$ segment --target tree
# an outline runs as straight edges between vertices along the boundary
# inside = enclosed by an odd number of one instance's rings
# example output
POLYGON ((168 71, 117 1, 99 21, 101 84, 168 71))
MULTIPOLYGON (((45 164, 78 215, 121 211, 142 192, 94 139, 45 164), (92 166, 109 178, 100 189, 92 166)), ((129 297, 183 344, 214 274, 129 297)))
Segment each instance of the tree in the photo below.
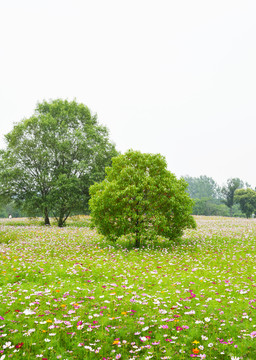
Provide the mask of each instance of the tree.
POLYGON ((44 101, 38 104, 33 116, 15 125, 12 131, 5 136, 7 143, 7 149, 2 151, 0 157, 0 196, 10 199, 23 206, 31 216, 38 210, 44 215, 45 224, 50 224, 49 213, 53 214, 57 220, 59 226, 63 226, 67 218, 72 211, 79 210, 83 211, 88 207, 89 187, 96 181, 102 181, 105 175, 105 166, 111 165, 111 158, 117 155, 114 145, 108 140, 108 132, 106 128, 98 124, 96 115, 92 115, 88 107, 75 101, 69 102, 65 100, 58 99, 48 102, 44 101))
POLYGON ((123 155, 113 158, 112 167, 106 168, 106 178, 102 182, 94 184, 90 188, 91 198, 89 202, 92 220, 100 233, 104 235, 109 239, 114 241, 121 236, 131 234, 135 239, 136 248, 140 246, 141 240, 155 239, 157 235, 172 239, 177 239, 182 235, 184 228, 195 228, 195 222, 191 214, 193 203, 186 191, 187 184, 183 179, 179 180, 172 173, 167 170, 167 165, 164 157, 159 154, 144 154, 138 151, 130 150, 123 155))
POLYGON ((229 207, 230 211, 230 216, 232 216, 232 208, 234 204, 234 195, 236 190, 240 188, 243 188, 244 184, 243 181, 238 178, 231 178, 227 180, 227 185, 223 187, 221 191, 223 196, 224 196, 223 203, 227 205, 229 207))
POLYGON ((237 204, 238 202, 242 211, 246 216, 248 218, 250 218, 252 214, 256 211, 256 192, 249 188, 245 189, 238 189, 235 191, 234 200, 237 204))
POLYGON ((220 188, 216 182, 210 177, 204 176, 197 177, 183 176, 184 180, 188 183, 188 187, 187 190, 190 195, 193 199, 201 199, 206 198, 219 199, 221 195, 220 194, 220 188))

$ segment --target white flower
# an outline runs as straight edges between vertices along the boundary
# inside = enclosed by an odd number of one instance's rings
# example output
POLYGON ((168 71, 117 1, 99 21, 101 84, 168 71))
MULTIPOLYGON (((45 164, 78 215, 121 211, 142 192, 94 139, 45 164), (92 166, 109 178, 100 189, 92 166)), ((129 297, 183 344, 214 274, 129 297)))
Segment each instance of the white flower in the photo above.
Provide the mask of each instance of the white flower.
POLYGON ((147 338, 143 336, 144 337, 140 337, 140 340, 143 342, 147 341, 147 338))
POLYGON ((52 340, 45 338, 44 341, 46 342, 50 342, 52 340))
POLYGON ((213 343, 209 343, 208 346, 208 347, 212 347, 213 345, 213 343))
POLYGON ((188 312, 184 312, 184 314, 188 315, 192 315, 196 313, 194 312, 196 311, 192 310, 188 312))
POLYGON ((11 346, 11 342, 10 341, 6 342, 3 346, 3 349, 5 349, 11 346))
POLYGON ((206 321, 204 322, 210 322, 211 319, 208 317, 207 316, 204 320, 206 321))
POLYGON ((0 360, 1 360, 5 359, 6 355, 2 355, 0 358, 0 360))
POLYGON ((208 340, 208 337, 207 337, 203 335, 201 336, 202 340, 208 340))
POLYGON ((233 356, 232 355, 231 360, 239 360, 241 358, 239 357, 233 356))
POLYGON ((23 313, 25 315, 30 315, 35 314, 35 312, 29 309, 25 309, 23 313))
POLYGON ((149 327, 147 326, 143 328, 142 331, 145 331, 149 329, 149 327))

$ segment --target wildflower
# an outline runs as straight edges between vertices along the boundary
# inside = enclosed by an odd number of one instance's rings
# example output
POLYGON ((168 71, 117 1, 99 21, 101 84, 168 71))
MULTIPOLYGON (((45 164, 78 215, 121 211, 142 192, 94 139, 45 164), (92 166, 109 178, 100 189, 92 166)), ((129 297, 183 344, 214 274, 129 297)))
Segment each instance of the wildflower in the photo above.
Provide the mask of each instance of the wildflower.
POLYGON ((117 354, 116 357, 116 359, 120 359, 121 358, 121 354, 117 354))
POLYGON ((193 348, 192 350, 193 354, 197 354, 201 351, 197 348, 193 348))
POLYGON ((21 347, 25 344, 21 342, 22 343, 19 343, 16 345, 15 346, 16 349, 22 348, 21 347))
POLYGON ((119 344, 121 342, 117 339, 115 339, 113 343, 113 345, 119 344))
POLYGON ((204 320, 206 321, 204 322, 210 322, 211 319, 208 317, 207 316, 204 320))
POLYGON ((149 329, 149 327, 147 326, 143 328, 142 331, 145 331, 149 329))
POLYGON ((241 358, 239 357, 233 356, 232 355, 231 360, 239 360, 241 358))
POLYGON ((145 336, 141 337, 140 336, 140 340, 143 342, 147 341, 147 337, 143 337, 145 336))
POLYGON ((25 309, 23 313, 25 315, 30 315, 35 314, 35 312, 29 309, 25 309))
POLYGON ((208 347, 212 347, 213 345, 213 343, 209 343, 208 346, 208 347))
POLYGON ((194 344, 198 344, 200 342, 196 340, 192 342, 194 344))

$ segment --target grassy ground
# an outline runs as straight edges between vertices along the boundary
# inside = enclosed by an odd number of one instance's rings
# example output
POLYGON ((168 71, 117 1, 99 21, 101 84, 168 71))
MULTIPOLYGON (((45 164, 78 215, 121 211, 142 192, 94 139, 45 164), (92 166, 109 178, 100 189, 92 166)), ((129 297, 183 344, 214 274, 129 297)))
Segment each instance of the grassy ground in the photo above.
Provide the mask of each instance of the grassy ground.
POLYGON ((256 359, 256 255, 255 251, 256 221, 243 219, 196 217, 198 228, 185 234, 180 245, 162 241, 135 250, 126 238, 115 244, 108 243, 92 229, 88 228, 89 219, 79 217, 71 220, 66 228, 48 227, 41 226, 41 219, 1 220, 0 225, 0 359, 94 359, 189 359, 195 357, 203 359, 256 359))

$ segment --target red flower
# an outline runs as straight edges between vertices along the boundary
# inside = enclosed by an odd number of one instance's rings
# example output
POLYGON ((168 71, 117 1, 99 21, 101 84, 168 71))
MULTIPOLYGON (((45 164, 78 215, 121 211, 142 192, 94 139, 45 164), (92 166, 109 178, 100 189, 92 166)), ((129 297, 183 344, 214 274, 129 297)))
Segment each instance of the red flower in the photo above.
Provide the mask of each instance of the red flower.
POLYGON ((22 343, 17 343, 19 344, 15 345, 15 348, 19 349, 20 348, 25 344, 21 342, 22 343))

